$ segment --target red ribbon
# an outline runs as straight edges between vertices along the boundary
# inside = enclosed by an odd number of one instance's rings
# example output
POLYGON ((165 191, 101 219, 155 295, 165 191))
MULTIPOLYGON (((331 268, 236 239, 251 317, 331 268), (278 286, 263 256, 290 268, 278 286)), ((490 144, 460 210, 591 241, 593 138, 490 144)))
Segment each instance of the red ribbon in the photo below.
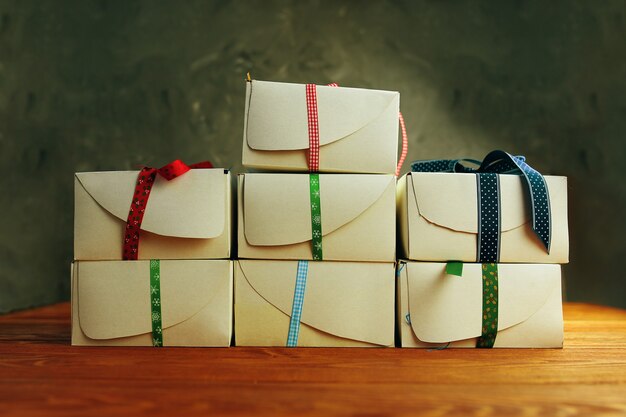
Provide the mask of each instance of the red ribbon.
POLYGON ((191 169, 201 169, 212 168, 213 166, 210 161, 205 161, 188 166, 180 160, 176 160, 160 168, 143 167, 138 176, 127 220, 123 244, 123 260, 137 260, 139 251, 140 230, 146 207, 157 173, 169 181, 188 172, 191 169))
MULTIPOLYGON (((320 150, 319 127, 317 99, 315 84, 306 84, 306 97, 308 121, 309 145, 309 150, 308 163, 310 172, 319 172, 319 156, 320 150)), ((408 138, 402 113, 400 111, 399 116, 399 121, 401 129, 402 139, 402 149, 396 170, 395 175, 399 176, 403 164, 406 158, 408 150, 408 138)), ((332 83, 327 86, 335 87, 339 87, 337 83, 332 83)))

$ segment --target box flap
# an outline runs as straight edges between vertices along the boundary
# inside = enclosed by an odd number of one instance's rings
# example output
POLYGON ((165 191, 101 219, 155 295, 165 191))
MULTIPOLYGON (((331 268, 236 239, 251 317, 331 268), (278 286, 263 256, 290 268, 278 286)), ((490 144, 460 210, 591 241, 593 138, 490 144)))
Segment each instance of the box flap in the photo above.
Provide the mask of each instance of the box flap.
MULTIPOLYGON (((308 273, 301 318, 301 322, 318 330, 340 337, 386 346, 394 345, 393 323, 394 319, 393 299, 394 295, 394 263, 316 262, 309 262, 308 273)), ((297 271, 297 261, 269 261, 239 260, 237 264, 248 283, 261 297, 288 316, 291 316, 291 312, 297 271)))
MULTIPOLYGON (((411 264, 407 264, 407 273, 411 327, 420 341, 432 343, 444 343, 481 336, 482 318, 482 279, 481 264, 464 264, 463 277, 445 274, 445 263, 420 263, 417 269, 411 269, 411 264)), ((547 264, 498 264, 499 313, 498 326, 499 331, 516 325, 525 321, 541 308, 547 301, 552 293, 560 290, 560 266, 547 264)))
MULTIPOLYGON (((431 223, 460 232, 477 233, 477 196, 476 175, 463 173, 412 173, 406 178, 410 184, 409 193, 413 195, 409 199, 416 204, 419 215, 431 223)), ((522 226, 530 221, 530 203, 523 180, 521 176, 500 174, 501 192, 501 231, 505 232, 522 226)), ((561 197, 562 187, 550 187, 555 177, 545 176, 551 200, 561 197)))
MULTIPOLYGON (((264 246, 271 246, 293 244, 311 240, 311 218, 309 176, 305 174, 244 174, 243 186, 244 230, 246 239, 251 245, 264 246)), ((395 187, 395 176, 389 175, 341 174, 343 175, 319 174, 322 226, 322 235, 327 235, 353 220, 379 199, 388 187, 395 187)))
MULTIPOLYGON (((309 145, 307 108, 306 101, 306 86, 302 84, 281 83, 252 80, 248 85, 248 106, 246 138, 249 147, 256 150, 291 150, 308 149, 309 145)), ((322 86, 317 85, 317 93, 320 145, 323 146, 339 140, 352 134, 378 118, 392 105, 398 106, 399 92, 351 88, 322 86)))
MULTIPOLYGON (((221 235, 225 227, 226 186, 228 186, 223 169, 192 169, 182 176, 169 181, 158 175, 152 189, 142 224, 141 229, 158 235, 186 238, 213 238, 221 235)), ((122 221, 126 222, 137 179, 138 171, 111 171, 107 172, 89 172, 76 174, 77 179, 88 194, 103 208, 122 221)))
MULTIPOLYGON (((150 282, 149 261, 84 261, 77 264, 76 281, 78 288, 78 305, 80 326, 86 336, 92 339, 110 339, 137 335, 151 332, 150 282)), ((162 324, 164 329, 174 326, 192 317, 211 302, 215 294, 219 293, 219 287, 226 284, 224 279, 211 279, 211 276, 224 275, 227 261, 198 261, 194 260, 176 261, 168 261, 163 260, 160 265, 161 271, 162 324)))

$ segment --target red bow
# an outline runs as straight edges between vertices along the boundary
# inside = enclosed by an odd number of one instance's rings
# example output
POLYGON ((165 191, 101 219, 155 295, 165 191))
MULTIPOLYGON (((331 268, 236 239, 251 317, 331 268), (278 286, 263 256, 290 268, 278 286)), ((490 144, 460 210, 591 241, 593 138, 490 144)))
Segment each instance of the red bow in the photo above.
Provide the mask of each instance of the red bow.
POLYGON ((124 234, 123 249, 123 260, 138 260, 140 231, 143 218, 152 187, 156 178, 157 173, 169 181, 188 172, 191 169, 201 169, 212 168, 213 166, 210 161, 205 161, 188 166, 180 160, 176 160, 160 168, 143 167, 138 176, 132 201, 131 203, 124 234))

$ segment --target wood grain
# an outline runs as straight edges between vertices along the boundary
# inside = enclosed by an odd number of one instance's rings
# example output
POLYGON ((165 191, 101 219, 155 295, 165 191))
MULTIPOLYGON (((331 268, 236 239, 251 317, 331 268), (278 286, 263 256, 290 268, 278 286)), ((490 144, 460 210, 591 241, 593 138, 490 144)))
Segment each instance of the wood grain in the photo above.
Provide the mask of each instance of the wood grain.
POLYGON ((244 415, 431 416, 523 416, 626 415, 626 311, 584 304, 568 304, 564 306, 566 338, 563 350, 513 349, 476 350, 351 349, 221 348, 83 348, 70 346, 69 304, 61 304, 0 317, 0 416, 41 416, 118 415, 138 416, 179 415, 244 415))

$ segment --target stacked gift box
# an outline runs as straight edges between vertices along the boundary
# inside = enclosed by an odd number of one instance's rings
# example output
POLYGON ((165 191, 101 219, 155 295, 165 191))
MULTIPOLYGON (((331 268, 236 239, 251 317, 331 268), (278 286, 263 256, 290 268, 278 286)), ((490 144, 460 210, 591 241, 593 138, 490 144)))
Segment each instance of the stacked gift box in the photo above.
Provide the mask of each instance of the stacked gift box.
POLYGON ((75 174, 75 231, 74 262, 72 266, 72 345, 139 346, 229 346, 232 332, 232 305, 231 214, 230 172, 212 167, 209 162, 188 166, 179 160, 158 169, 144 167, 141 171, 86 172, 75 174))
POLYGON ((568 262, 567 183, 566 177, 543 176, 527 164, 523 156, 514 156, 502 151, 493 151, 483 161, 463 160, 442 160, 418 161, 412 164, 412 171, 398 181, 398 221, 402 252, 405 260, 398 263, 398 323, 402 347, 562 347, 563 330, 560 264, 568 262))
POLYGON ((236 202, 238 260, 232 261, 231 176, 228 170, 214 168, 207 162, 187 166, 178 160, 158 169, 145 167, 139 171, 88 172, 75 174, 75 242, 72 269, 72 343, 76 345, 137 346, 230 346, 233 329, 237 346, 337 346, 392 347, 397 327, 401 347, 562 347, 561 264, 568 262, 567 182, 565 177, 543 176, 528 165, 524 158, 496 150, 482 160, 430 160, 413 162, 411 172, 396 181, 401 164, 397 164, 398 117, 406 141, 397 92, 247 80, 242 157, 244 166, 255 171, 238 175, 236 202), (396 224, 401 260, 396 262, 396 224))
POLYGON ((325 86, 280 83, 251 80, 247 83, 243 148, 243 166, 267 172, 241 174, 238 179, 238 259, 235 266, 235 344, 241 346, 394 346, 395 179, 398 133, 399 93, 395 92, 325 86))

